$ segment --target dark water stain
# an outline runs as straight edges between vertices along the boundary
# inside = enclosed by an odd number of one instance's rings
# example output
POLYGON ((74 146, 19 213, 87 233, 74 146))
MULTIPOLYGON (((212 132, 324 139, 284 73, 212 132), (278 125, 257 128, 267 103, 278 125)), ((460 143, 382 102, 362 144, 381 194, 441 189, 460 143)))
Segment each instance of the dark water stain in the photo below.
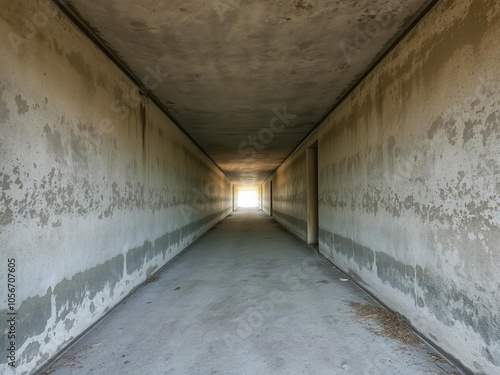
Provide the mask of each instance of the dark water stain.
MULTIPOLYGON (((42 334, 46 329, 46 325, 52 314, 51 303, 52 291, 50 287, 44 296, 38 296, 30 297, 21 302, 17 309, 17 332, 16 339, 17 347, 19 348, 31 337, 42 334)), ((6 324, 3 318, 0 322, 0 327, 2 333, 6 324)), ((0 310, 0 316, 7 316, 7 310, 0 310)), ((4 356, 0 356, 2 361, 4 356)), ((27 355, 32 355, 28 353, 27 355)))
POLYGON ((353 259, 360 269, 364 268, 371 271, 373 268, 375 261, 375 252, 372 250, 350 239, 337 234, 333 234, 325 229, 319 228, 319 239, 321 243, 325 244, 328 248, 332 249, 337 253, 343 255, 349 259, 353 259))
MULTIPOLYGON (((497 310, 488 308, 480 300, 482 293, 473 298, 473 290, 465 291, 459 289, 453 281, 445 279, 443 275, 434 273, 433 271, 416 266, 416 275, 418 287, 423 291, 424 300, 427 307, 436 317, 440 321, 446 325, 452 327, 455 325, 455 321, 459 321, 470 327, 483 338, 484 342, 489 346, 500 336, 500 329, 496 323, 500 317, 497 310), (443 305, 443 301, 450 301, 451 303, 443 305)), ((493 301, 495 298, 487 298, 487 300, 493 301)))
POLYGON ((97 76, 96 82, 98 86, 105 90, 107 90, 107 76, 103 73, 99 73, 97 76))
POLYGON ((127 273, 130 275, 136 271, 140 270, 145 262, 150 261, 155 255, 155 249, 150 241, 146 241, 142 246, 134 248, 128 251, 126 255, 126 263, 127 273))
POLYGON ((307 223, 306 221, 284 213, 275 209, 273 211, 273 216, 277 218, 278 220, 283 222, 285 226, 290 228, 291 227, 296 229, 291 231, 296 232, 298 228, 298 232, 303 234, 307 233, 307 223))
POLYGON ((462 136, 463 140, 463 145, 464 145, 468 142, 473 139, 475 134, 474 129, 477 126, 481 125, 481 121, 477 120, 470 120, 465 122, 465 124, 462 136))
POLYGON ((65 279, 58 284, 54 289, 53 294, 55 298, 56 311, 58 315, 55 322, 64 321, 69 313, 73 311, 77 311, 82 305, 85 300, 90 300, 94 299, 97 293, 101 292, 107 287, 109 287, 111 296, 116 285, 123 278, 124 262, 124 255, 120 254, 113 258, 88 270, 77 273, 70 279, 65 279))
POLYGON ((53 45, 54 49, 58 55, 62 57, 64 53, 64 50, 60 47, 56 38, 53 38, 53 45))
POLYGON ((80 132, 75 132, 72 128, 70 131, 70 140, 71 158, 73 162, 81 165, 82 166, 87 166, 89 157, 91 153, 95 151, 96 144, 91 135, 87 134, 83 134, 80 132))
POLYGON ((95 90, 94 81, 94 75, 92 70, 90 66, 85 59, 80 53, 76 52, 71 52, 66 55, 67 60, 70 64, 80 76, 82 80, 88 87, 92 92, 95 90))
POLYGON ((6 123, 9 119, 9 114, 10 112, 8 108, 7 103, 3 100, 2 99, 3 94, 5 90, 4 86, 0 87, 0 123, 6 123))
POLYGON ((377 275, 379 279, 390 284, 394 288, 399 290, 408 295, 411 295, 413 299, 415 296, 414 282, 415 278, 415 269, 412 265, 407 265, 395 259, 391 256, 381 252, 377 252, 376 257, 377 275))
POLYGON ((0 211, 0 226, 6 226, 10 224, 14 221, 14 214, 11 208, 10 207, 6 207, 3 211, 0 211))
POLYGON ((488 116, 485 122, 485 127, 481 131, 483 138, 483 146, 487 146, 487 142, 493 135, 498 139, 500 136, 500 111, 495 111, 488 116))
POLYGON ((307 4, 303 1, 305 0, 300 0, 295 4, 295 8, 299 10, 309 10, 313 8, 311 4, 307 4))
POLYGON ((60 132, 56 130, 52 130, 52 129, 47 123, 44 127, 44 131, 47 142, 48 149, 51 154, 55 156, 56 161, 60 163, 64 163, 65 162, 64 158, 66 151, 62 143, 62 138, 60 132))
POLYGON ((26 349, 23 351, 22 355, 22 359, 27 362, 31 361, 38 356, 41 344, 38 342, 31 342, 31 343, 27 345, 26 349))
POLYGON ((20 115, 23 115, 29 111, 29 107, 27 104, 26 100, 23 99, 21 95, 17 95, 16 94, 15 99, 18 109, 17 113, 20 115))
POLYGON ((74 325, 75 321, 75 319, 66 319, 64 322, 64 324, 66 332, 70 332, 74 325))
POLYGON ((390 135, 387 146, 387 151, 390 158, 392 159, 396 156, 398 156, 395 153, 396 141, 394 137, 390 135))
POLYGON ((1 188, 2 186, 2 191, 6 191, 10 190, 10 187, 12 183, 10 175, 0 172, 0 175, 3 175, 2 181, 0 183, 1 188))
POLYGON ((445 121, 441 115, 433 123, 429 129, 427 133, 428 139, 433 140, 439 131, 442 130, 444 131, 448 139, 448 141, 451 145, 455 145, 457 140, 458 131, 456 125, 457 121, 452 117, 446 120, 445 121))
POLYGON ((144 30, 147 26, 144 22, 140 21, 137 21, 133 20, 134 21, 130 21, 130 23, 129 23, 132 29, 132 30, 136 31, 140 31, 144 30))

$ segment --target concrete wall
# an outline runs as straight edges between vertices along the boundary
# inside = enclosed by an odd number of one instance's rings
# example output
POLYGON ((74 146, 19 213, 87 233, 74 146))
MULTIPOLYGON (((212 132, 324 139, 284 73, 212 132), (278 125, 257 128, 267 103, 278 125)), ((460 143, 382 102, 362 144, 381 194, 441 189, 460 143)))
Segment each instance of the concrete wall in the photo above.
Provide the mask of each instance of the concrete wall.
POLYGON ((500 71, 497 66, 500 59, 500 8, 495 1, 456 1, 442 0, 431 12, 378 66, 271 178, 277 182, 276 219, 294 232, 306 219, 304 203, 299 201, 306 191, 298 179, 304 173, 305 147, 318 139, 319 165, 319 207, 320 251, 390 307, 404 315, 422 334, 477 374, 500 374, 500 212, 500 71))
POLYGON ((233 185, 232 188, 232 194, 233 206, 233 210, 236 210, 238 207, 238 200, 239 188, 235 185, 233 185))
MULTIPOLYGON (((307 188, 306 149, 300 149, 286 160, 279 169, 279 172, 272 175, 273 185, 273 217, 283 226, 305 241, 307 241, 307 188)), ((265 197, 265 210, 268 214, 270 209, 269 183, 267 181, 265 197)))
POLYGON ((2 3, 0 14, 0 236, 1 249, 0 296, 1 373, 14 373, 6 364, 6 353, 7 259, 14 258, 16 266, 17 358, 16 374, 30 373, 45 362, 126 296, 131 291, 198 237, 230 212, 232 206, 231 183, 152 102, 139 96, 137 88, 85 37, 47 1, 16 0, 2 3))
POLYGON ((271 201, 271 197, 270 186, 272 179, 272 177, 276 175, 275 174, 272 176, 266 181, 261 185, 262 189, 262 210, 268 214, 269 215, 271 215, 271 206, 270 208, 271 201))

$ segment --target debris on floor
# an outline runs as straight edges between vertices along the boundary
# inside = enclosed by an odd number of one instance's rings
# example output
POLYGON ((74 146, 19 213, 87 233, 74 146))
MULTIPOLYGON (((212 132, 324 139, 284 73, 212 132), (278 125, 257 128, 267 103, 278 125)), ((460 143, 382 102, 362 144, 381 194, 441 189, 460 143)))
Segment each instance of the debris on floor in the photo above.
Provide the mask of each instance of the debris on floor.
POLYGON ((379 324, 380 328, 377 329, 372 327, 369 328, 372 332, 378 335, 392 338, 409 345, 419 345, 421 342, 408 324, 404 321, 400 315, 389 311, 382 307, 374 304, 363 304, 349 300, 349 305, 355 309, 358 316, 365 319, 371 320, 379 324))
POLYGON ((434 360, 438 362, 446 363, 446 361, 437 354, 432 352, 429 352, 430 357, 434 360))
POLYGON ((153 276, 151 277, 146 280, 146 284, 147 284, 159 281, 160 279, 161 278, 157 276, 153 276))

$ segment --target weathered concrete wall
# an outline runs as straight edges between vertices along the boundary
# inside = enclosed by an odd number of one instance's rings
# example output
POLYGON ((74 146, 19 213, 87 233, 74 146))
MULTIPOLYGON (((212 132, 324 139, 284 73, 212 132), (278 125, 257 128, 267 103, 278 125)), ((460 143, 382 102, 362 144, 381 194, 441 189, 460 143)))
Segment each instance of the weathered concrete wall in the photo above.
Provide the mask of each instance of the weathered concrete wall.
MULTIPOLYGON (((305 157, 304 148, 318 138, 319 166, 319 205, 320 251, 342 269, 350 274, 390 307, 406 316, 421 333, 477 374, 500 374, 500 210, 500 71, 497 66, 500 59, 500 5, 494 1, 446 1, 440 2, 437 6, 327 119, 307 142, 271 178, 280 181, 280 186, 297 183, 303 167, 296 159, 305 157)), ((300 194, 291 189, 286 193, 280 192, 280 204, 289 206, 288 211, 298 221, 305 220, 305 210, 292 211, 300 194)))
POLYGON ((25 374, 40 366, 126 296, 130 291, 232 210, 231 183, 153 103, 140 97, 138 90, 102 53, 47 1, 17 0, 3 3, 0 12, 0 237, 1 248, 0 297, 1 373, 15 373, 7 366, 6 355, 7 258, 14 258, 16 263, 17 361, 16 374, 25 374))
POLYGON ((262 184, 262 195, 263 193, 262 200, 262 210, 268 214, 269 215, 271 215, 271 191, 270 187, 272 179, 272 176, 262 184))
POLYGON ((233 209, 234 210, 236 210, 238 207, 238 198, 239 190, 237 186, 235 185, 233 185, 232 188, 233 189, 232 191, 233 209))
MULTIPOLYGON (((279 169, 279 172, 272 175, 273 185, 273 216, 279 223, 305 241, 307 241, 307 180, 306 157, 305 149, 300 149, 285 161, 279 169)), ((269 212, 269 207, 266 212, 269 212)))

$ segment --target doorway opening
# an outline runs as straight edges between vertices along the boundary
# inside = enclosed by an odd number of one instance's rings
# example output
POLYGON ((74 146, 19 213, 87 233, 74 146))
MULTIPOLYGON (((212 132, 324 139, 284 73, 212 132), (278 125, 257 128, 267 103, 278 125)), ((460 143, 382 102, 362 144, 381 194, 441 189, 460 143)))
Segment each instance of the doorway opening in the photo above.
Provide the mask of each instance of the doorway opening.
POLYGON ((257 190, 240 190, 238 194, 238 206, 241 207, 258 207, 258 194, 257 190))

